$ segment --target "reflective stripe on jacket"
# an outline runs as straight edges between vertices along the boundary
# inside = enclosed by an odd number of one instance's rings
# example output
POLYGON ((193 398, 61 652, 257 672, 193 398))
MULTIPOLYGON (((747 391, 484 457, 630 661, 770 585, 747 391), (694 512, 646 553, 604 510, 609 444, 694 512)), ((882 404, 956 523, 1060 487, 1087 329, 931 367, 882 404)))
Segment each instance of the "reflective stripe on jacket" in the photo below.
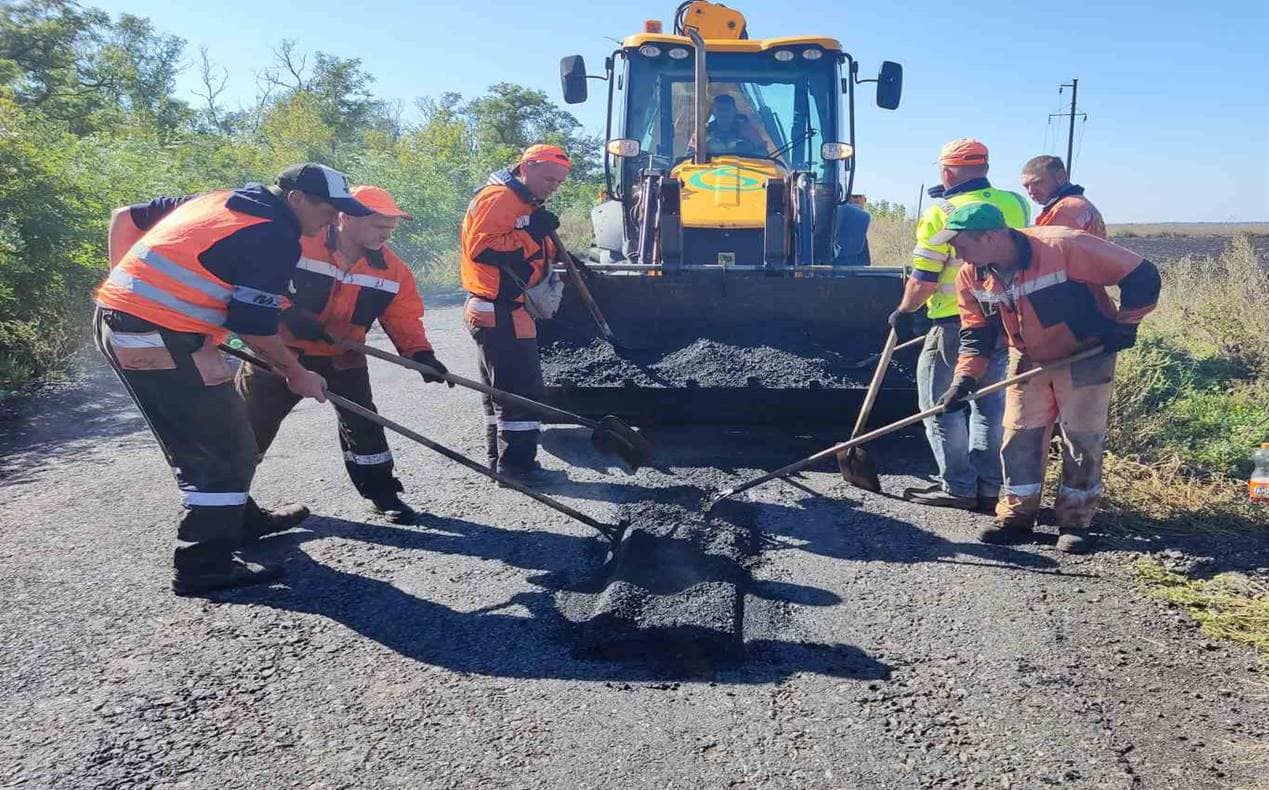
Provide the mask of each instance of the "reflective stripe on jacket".
POLYGON ((1015 239, 1024 262, 1007 286, 990 267, 962 266, 956 284, 961 327, 961 343, 956 372, 981 379, 1003 330, 1006 344, 1040 365, 1058 360, 1097 343, 1115 323, 1137 324, 1156 306, 1161 283, 1156 267, 1137 253, 1083 232, 1060 227, 1021 229, 1015 239), (1118 285, 1121 304, 1116 308, 1105 287, 1118 285))
POLYGON ((230 300, 276 309, 281 303, 281 295, 227 282, 208 271, 200 261, 200 256, 218 242, 245 228, 269 222, 269 218, 235 211, 226 207, 226 200, 232 192, 218 191, 199 196, 179 206, 143 235, 111 272, 96 294, 96 302, 103 307, 122 311, 174 331, 208 334, 219 341, 229 334, 224 327, 230 300))
POLYGON ((1107 230, 1102 216, 1097 208, 1084 195, 1084 188, 1077 185, 1067 184, 1045 205, 1036 220, 1036 226, 1061 226, 1084 231, 1104 239, 1107 238, 1107 230))
MULTIPOLYGON (((330 335, 364 344, 367 330, 377 319, 401 355, 408 357, 419 351, 432 349, 423 325, 424 305, 412 273, 403 261, 387 246, 372 250, 349 266, 337 249, 337 231, 332 227, 327 233, 302 239, 301 256, 291 280, 291 300, 297 307, 316 316, 330 335)), ((344 349, 321 341, 308 341, 295 338, 284 324, 279 331, 286 344, 311 356, 336 356, 344 353, 344 349)))
POLYGON ((947 318, 957 316, 956 277, 960 264, 949 244, 936 244, 929 240, 944 228, 948 216, 956 209, 969 203, 987 202, 1000 209, 1010 227, 1019 228, 1027 226, 1030 218, 1029 203, 1019 194, 991 187, 986 178, 970 181, 945 191, 943 197, 934 199, 934 204, 919 218, 916 229, 916 244, 912 253, 913 278, 919 281, 938 284, 938 289, 927 301, 927 314, 932 319, 947 318))
POLYGON ((461 226, 460 241, 460 275, 462 288, 470 294, 490 301, 523 304, 523 291, 516 278, 529 288, 542 281, 547 274, 550 246, 549 241, 538 242, 525 229, 534 210, 540 205, 512 173, 504 171, 491 176, 489 184, 480 189, 469 204, 461 226))

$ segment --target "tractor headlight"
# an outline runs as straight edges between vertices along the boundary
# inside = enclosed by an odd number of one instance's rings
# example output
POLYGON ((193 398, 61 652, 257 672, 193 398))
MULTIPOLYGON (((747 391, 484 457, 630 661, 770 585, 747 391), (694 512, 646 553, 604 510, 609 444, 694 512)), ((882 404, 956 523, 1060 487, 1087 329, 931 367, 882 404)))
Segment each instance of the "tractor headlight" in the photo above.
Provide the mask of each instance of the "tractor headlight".
POLYGON ((823 51, 817 48, 809 48, 804 50, 803 50, 801 54, 804 59, 809 60, 819 60, 823 55, 823 51))
POLYGON ((661 52, 660 48, 654 45, 647 44, 640 47, 639 51, 641 55, 650 58, 654 58, 660 56, 661 52))
POLYGON ((691 54, 688 49, 680 47, 676 47, 669 50, 668 54, 671 59, 678 60, 682 60, 688 58, 691 54))
POLYGON ((776 61, 781 62, 787 62, 792 61, 795 57, 795 53, 790 50, 776 50, 773 56, 776 61))
POLYGON ((624 138, 608 140, 605 147, 608 153, 616 157, 621 157, 625 158, 637 156, 640 152, 641 146, 639 140, 624 138))
POLYGON ((821 145, 821 158, 827 161, 836 161, 848 159, 853 156, 853 148, 850 144, 841 142, 826 142, 821 145))

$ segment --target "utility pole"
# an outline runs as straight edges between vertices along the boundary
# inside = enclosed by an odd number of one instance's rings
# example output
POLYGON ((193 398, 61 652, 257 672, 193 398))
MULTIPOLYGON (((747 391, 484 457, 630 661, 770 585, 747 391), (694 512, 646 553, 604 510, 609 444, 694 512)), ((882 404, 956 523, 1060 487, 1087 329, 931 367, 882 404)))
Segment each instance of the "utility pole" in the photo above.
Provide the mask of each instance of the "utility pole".
POLYGON ((1073 148, 1075 120, 1078 115, 1087 120, 1087 113, 1077 113, 1077 100, 1078 78, 1073 78, 1071 83, 1062 83, 1059 88, 1059 94, 1067 87, 1072 88, 1070 108, 1069 113, 1054 113, 1049 115, 1050 119, 1057 117, 1069 117, 1067 154, 1065 162, 1066 169, 1069 177, 1073 169, 1073 148))

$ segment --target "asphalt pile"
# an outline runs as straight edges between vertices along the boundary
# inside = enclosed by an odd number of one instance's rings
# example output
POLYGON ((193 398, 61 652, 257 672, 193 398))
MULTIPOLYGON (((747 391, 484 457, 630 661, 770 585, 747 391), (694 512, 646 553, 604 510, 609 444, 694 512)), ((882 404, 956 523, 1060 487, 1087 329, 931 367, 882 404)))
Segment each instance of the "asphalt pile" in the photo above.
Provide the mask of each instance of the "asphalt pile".
POLYGON ((792 388, 866 386, 871 370, 870 366, 858 364, 870 354, 870 349, 851 349, 847 354, 798 338, 780 338, 775 342, 698 338, 676 343, 668 343, 656 349, 619 353, 603 340, 577 341, 562 339, 545 344, 542 349, 542 365, 546 383, 553 385, 571 384, 581 387, 628 386, 643 387, 739 387, 792 388))
POLYGON ((744 598, 749 576, 745 561, 755 553, 751 530, 721 518, 706 518, 697 506, 643 501, 621 506, 620 513, 631 522, 599 576, 596 585, 587 592, 568 596, 561 606, 565 616, 576 624, 576 650, 582 657, 604 659, 640 659, 665 664, 714 664, 740 659, 744 638, 742 631, 744 598))

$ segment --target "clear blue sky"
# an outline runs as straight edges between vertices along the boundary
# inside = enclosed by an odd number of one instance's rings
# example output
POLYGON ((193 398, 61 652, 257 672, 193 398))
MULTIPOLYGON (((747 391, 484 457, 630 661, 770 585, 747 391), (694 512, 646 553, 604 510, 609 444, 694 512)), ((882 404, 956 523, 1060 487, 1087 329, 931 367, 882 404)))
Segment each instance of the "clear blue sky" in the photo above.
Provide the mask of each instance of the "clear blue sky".
MULTIPOLYGON (((991 147, 994 183, 1016 190, 1021 162, 1038 153, 1065 153, 1065 127, 1049 126, 1048 114, 1059 110, 1058 84, 1080 78, 1080 107, 1090 118, 1078 132, 1074 180, 1084 184, 1110 221, 1269 221, 1269 4, 1264 0, 1051 2, 860 2, 829 0, 736 2, 728 3, 746 12, 752 37, 822 33, 839 39, 870 73, 886 58, 905 66, 905 95, 900 109, 889 113, 866 103, 857 117, 858 192, 914 206, 920 185, 937 179, 934 161, 940 144, 957 136, 976 136, 991 147)), ((559 101, 558 57, 580 52, 596 74, 616 39, 638 30, 646 18, 664 19, 668 30, 676 1, 512 0, 430 3, 389 0, 375 4, 312 0, 303 3, 236 0, 180 4, 167 0, 86 0, 84 4, 149 17, 158 29, 186 38, 192 57, 201 43, 231 72, 232 104, 254 96, 253 73, 268 65, 271 50, 282 38, 297 38, 302 48, 362 59, 380 96, 406 100, 453 90, 470 96, 499 81, 513 81, 542 89, 559 101)), ((602 130, 603 101, 595 97, 573 111, 588 128, 602 130)), ((180 79, 184 93, 195 87, 193 68, 180 79)))

